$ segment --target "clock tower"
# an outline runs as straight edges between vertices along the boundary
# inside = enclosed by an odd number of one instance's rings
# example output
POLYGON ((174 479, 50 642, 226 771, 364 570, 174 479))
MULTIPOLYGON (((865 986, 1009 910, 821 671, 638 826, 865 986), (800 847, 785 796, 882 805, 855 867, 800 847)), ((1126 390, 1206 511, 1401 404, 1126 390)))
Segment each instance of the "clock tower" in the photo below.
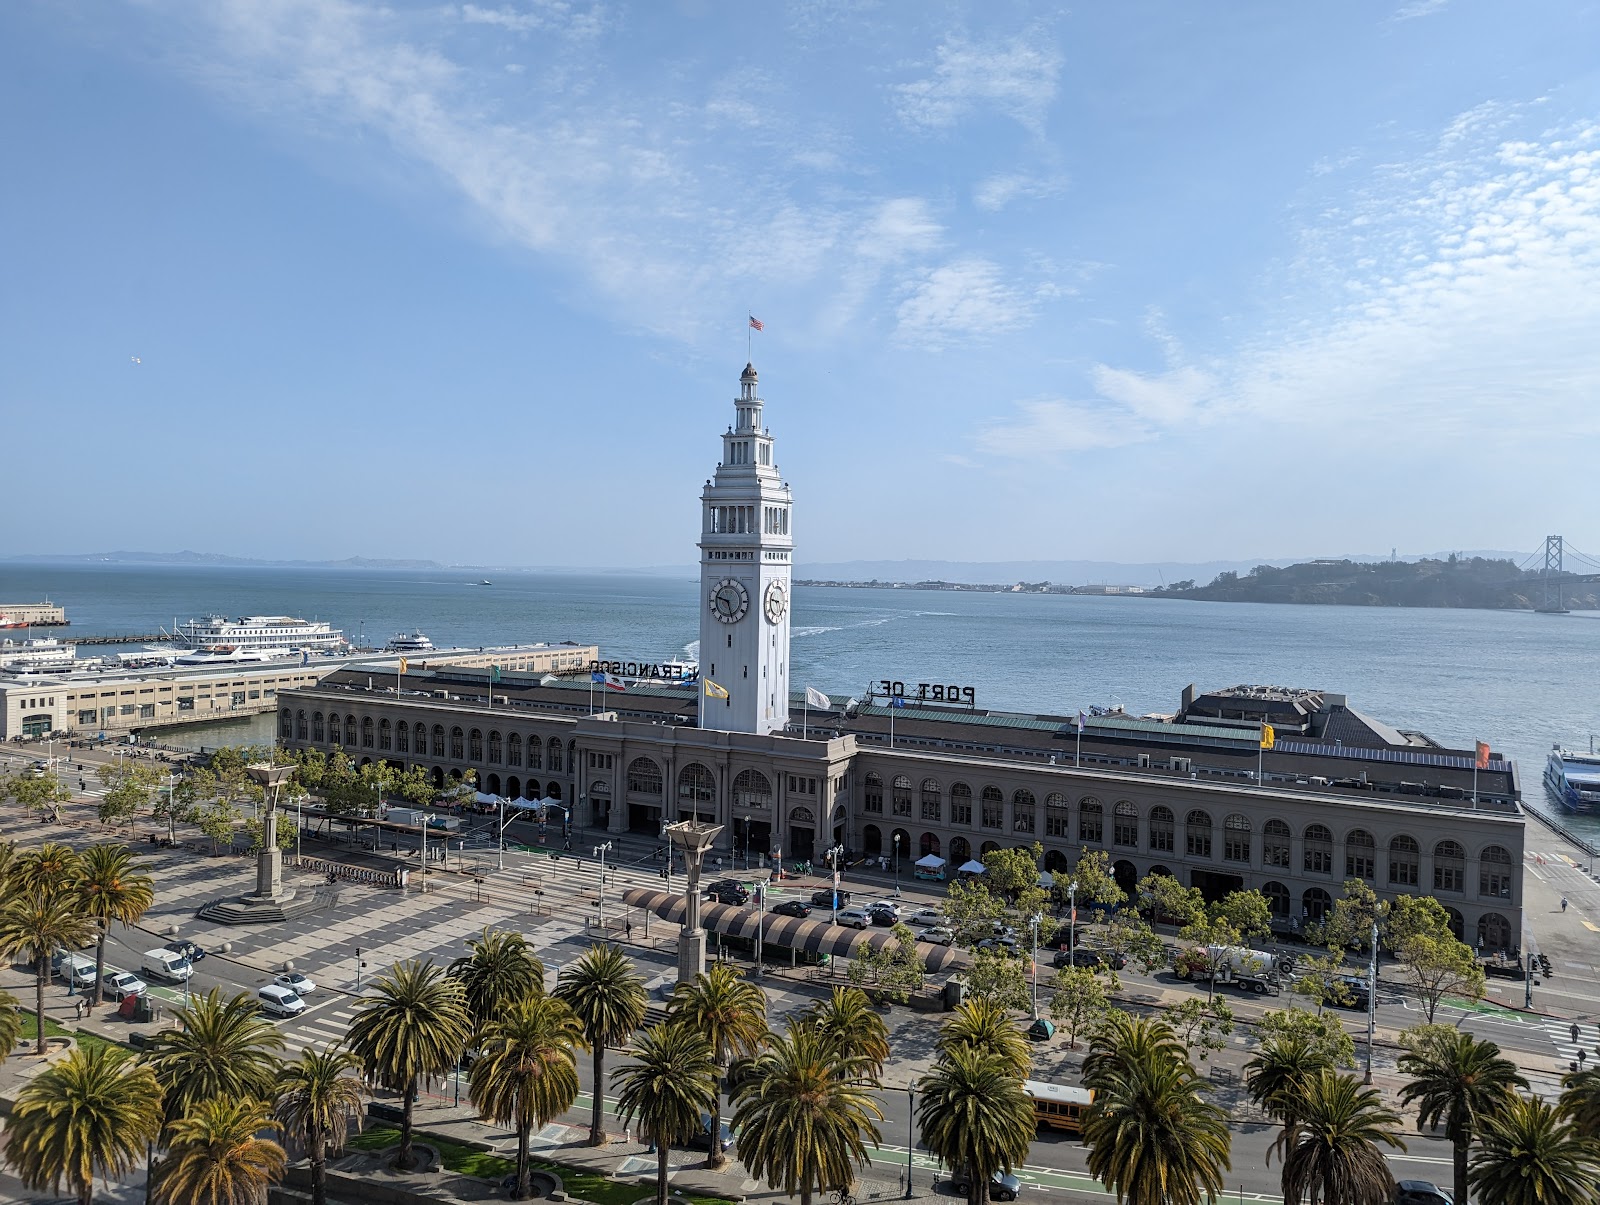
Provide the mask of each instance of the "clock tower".
POLYGON ((772 436, 764 425, 755 369, 748 363, 741 375, 733 425, 724 432, 721 462, 702 493, 702 514, 699 666, 701 675, 700 720, 702 728, 763 734, 783 730, 788 722, 792 498, 776 467, 772 436), (727 693, 726 699, 709 694, 713 683, 727 693))

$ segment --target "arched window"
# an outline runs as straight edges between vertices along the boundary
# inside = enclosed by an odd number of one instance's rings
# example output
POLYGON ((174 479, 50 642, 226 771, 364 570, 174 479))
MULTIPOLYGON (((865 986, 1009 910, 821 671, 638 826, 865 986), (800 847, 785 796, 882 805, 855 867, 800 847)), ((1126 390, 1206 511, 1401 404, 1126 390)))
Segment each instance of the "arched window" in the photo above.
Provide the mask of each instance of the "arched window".
POLYGON ((1208 858, 1212 857, 1212 820, 1210 814, 1202 809, 1193 809, 1186 815, 1186 856, 1208 858))
POLYGON ((1266 899, 1273 917, 1285 919, 1289 918, 1291 914, 1291 896, 1287 887, 1280 882, 1272 881, 1265 884, 1262 889, 1262 894, 1266 899))
POLYGON ((363 748, 374 748, 375 730, 373 720, 369 715, 361 720, 361 744, 363 748))
POLYGON ((881 831, 876 825, 868 824, 863 828, 863 852, 869 857, 875 857, 882 853, 883 839, 881 831))
POLYGON ((1361 829, 1353 829, 1348 832, 1345 839, 1346 849, 1346 879, 1357 878, 1372 882, 1375 877, 1375 842, 1371 833, 1361 829))
POLYGON ((427 730, 423 724, 419 722, 414 727, 414 752, 420 756, 426 756, 428 752, 427 730))
POLYGON ((502 734, 497 730, 490 730, 488 737, 488 761, 492 764, 501 764, 503 760, 503 745, 502 734))
POLYGON ((527 737, 526 744, 527 768, 537 770, 542 768, 543 745, 537 734, 531 734, 527 737))
POLYGON ((329 713, 329 743, 339 746, 343 741, 342 721, 338 713, 329 713))
POLYGON ((475 762, 481 762, 483 758, 483 737, 480 729, 474 728, 470 730, 469 738, 468 755, 469 759, 475 762))
POLYGON ((1175 816, 1172 810, 1164 805, 1155 805, 1150 809, 1149 826, 1149 850, 1157 852, 1173 852, 1175 843, 1175 816))
POLYGON ((1479 918, 1477 929, 1478 944, 1480 949, 1486 948, 1490 950, 1507 951, 1512 946, 1511 927, 1506 918, 1498 913, 1486 913, 1479 918))
POLYGON ((445 731, 442 725, 434 724, 432 731, 432 749, 434 757, 441 758, 445 757, 445 731))
POLYGON ((1284 820, 1274 818, 1265 822, 1263 830, 1263 866, 1288 869, 1291 863, 1291 830, 1284 820))
POLYGON ((924 779, 921 785, 921 819, 925 822, 938 823, 942 821, 942 804, 940 784, 934 779, 924 779))
POLYGON ((391 721, 387 718, 383 718, 380 722, 378 730, 378 747, 382 750, 391 750, 393 737, 391 721))
POLYGON ((1419 882, 1419 871, 1420 853, 1419 846, 1415 839, 1406 835, 1398 835, 1391 839, 1388 846, 1389 852, 1388 882, 1392 885, 1407 886, 1417 886, 1419 882))
POLYGON ((346 717, 345 721, 346 745, 352 748, 356 747, 358 738, 357 731, 356 718, 352 715, 346 717))
POLYGON ((321 744, 325 739, 325 731, 324 716, 322 712, 316 710, 312 717, 312 740, 321 744))
POLYGON ((655 761, 647 757, 636 757, 628 765, 626 775, 627 791, 659 797, 662 793, 663 787, 662 771, 655 761))
POLYGON ((280 738, 287 740, 293 738, 293 715, 289 709, 283 709, 280 714, 280 738))
POLYGON ((1024 789, 1014 791, 1012 800, 1013 814, 1013 832, 1033 834, 1036 826, 1035 816, 1036 800, 1032 792, 1024 789))
POLYGON ((396 748, 398 752, 406 753, 410 752, 410 725, 404 721, 400 721, 395 725, 396 748))
POLYGON ((715 777, 709 769, 697 761, 683 767, 678 776, 678 796, 680 803, 691 805, 691 810, 696 810, 698 805, 714 803, 716 794, 715 777))
POLYGON ((552 737, 548 743, 547 769, 551 772, 558 773, 562 772, 562 743, 558 738, 552 737))
POLYGON ((462 760, 464 756, 464 731, 458 726, 451 728, 450 739, 450 757, 454 760, 462 760))
POLYGON ((1085 797, 1079 803, 1078 840, 1098 844, 1103 842, 1104 838, 1103 834, 1104 828, 1103 804, 1096 797, 1085 797))
POLYGON ((952 785, 950 794, 952 803, 951 823, 968 826, 973 823, 973 805, 971 788, 965 783, 957 782, 952 785))
POLYGON ((519 768, 522 764, 522 738, 520 733, 511 732, 507 734, 507 764, 519 768))
POLYGON ((306 714, 303 710, 297 710, 296 715, 296 729, 295 734, 297 740, 304 740, 308 739, 306 714))
POLYGON ((1465 850, 1457 841, 1446 839, 1438 842, 1434 849, 1434 887, 1435 891, 1463 892, 1465 875, 1464 864, 1465 850))
POLYGON ((1045 798, 1045 835, 1064 839, 1070 837, 1069 821, 1069 806, 1066 797, 1058 792, 1052 792, 1045 798))
POLYGON ((981 824, 983 828, 998 829, 1003 826, 1004 800, 1002 793, 998 788, 991 785, 984 787, 981 796, 981 824))
POLYGON ((1302 898, 1302 913, 1305 920, 1312 923, 1321 923, 1326 917, 1332 906, 1332 901, 1327 891, 1321 888, 1314 887, 1306 890, 1302 898))
POLYGON ((1479 855, 1480 867, 1480 895, 1488 898, 1508 900, 1512 899, 1512 862, 1510 852, 1498 845, 1491 845, 1484 848, 1479 855))
POLYGON ((940 852, 940 841, 936 834, 928 832, 923 832, 919 840, 919 854, 923 857, 930 855, 938 856, 940 852))
POLYGON ((562 788, 560 783, 555 781, 547 782, 545 798, 554 801, 560 801, 562 798, 562 788))
POLYGON ((1224 838, 1223 861, 1248 864, 1251 856, 1251 839, 1252 827, 1248 817, 1236 813, 1226 816, 1224 824, 1224 838))
POLYGON ((912 795, 911 782, 908 776, 902 775, 896 775, 892 782, 892 815, 908 817, 912 814, 912 795))
POLYGON ((734 805, 763 810, 770 808, 774 796, 770 780, 762 773, 754 769, 745 769, 736 776, 733 783, 734 805))
POLYGON ((863 782, 864 811, 870 813, 883 813, 884 789, 882 777, 874 772, 868 772, 865 776, 863 782))
POLYGON ((1304 870, 1310 873, 1331 874, 1333 870, 1332 863, 1332 832, 1327 827, 1319 824, 1314 824, 1307 827, 1304 834, 1304 870))
POLYGON ((1464 940, 1465 929, 1463 917, 1458 910, 1447 905, 1445 909, 1449 930, 1459 940, 1464 940))
POLYGON ((952 867, 959 868, 972 858, 970 843, 967 838, 960 836, 951 838, 949 862, 952 867))
POLYGON ((1138 845, 1138 815, 1137 808, 1131 801, 1123 800, 1114 804, 1113 843, 1117 846, 1136 849, 1138 845))

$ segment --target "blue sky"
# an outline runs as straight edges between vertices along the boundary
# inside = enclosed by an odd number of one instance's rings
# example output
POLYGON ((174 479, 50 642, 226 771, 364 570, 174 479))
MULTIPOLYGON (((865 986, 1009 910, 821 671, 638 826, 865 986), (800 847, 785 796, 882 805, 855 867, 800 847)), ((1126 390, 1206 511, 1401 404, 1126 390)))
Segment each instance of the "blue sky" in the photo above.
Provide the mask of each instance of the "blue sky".
POLYGON ((414 556, 483 564, 642 565, 692 561, 699 483, 711 472, 745 357, 747 312, 765 321, 754 350, 782 467, 796 493, 798 558, 1197 559, 1461 547, 1534 549, 1548 531, 1600 552, 1600 10, 1588 3, 1415 0, 1328 5, 1151 3, 1083 4, 488 0, 480 4, 267 0, 22 3, 0 8, 0 132, 9 151, 0 202, 0 407, 9 444, 0 554, 181 547, 272 557, 414 556))

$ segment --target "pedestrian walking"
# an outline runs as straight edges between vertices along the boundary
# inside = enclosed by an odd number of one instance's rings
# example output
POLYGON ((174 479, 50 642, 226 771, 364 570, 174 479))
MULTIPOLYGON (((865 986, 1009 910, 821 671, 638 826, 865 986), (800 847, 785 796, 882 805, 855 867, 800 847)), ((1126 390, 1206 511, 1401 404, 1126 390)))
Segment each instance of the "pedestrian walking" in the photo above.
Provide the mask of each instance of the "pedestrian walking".
POLYGON ((631 941, 631 935, 632 929, 631 918, 625 922, 625 936, 628 941, 631 941))
POLYGON ((1564 914, 1567 911, 1569 902, 1567 897, 1563 896, 1560 902, 1561 910, 1564 914))
POLYGON ((75 1019, 82 1021, 84 1002, 79 997, 74 1003, 75 1013, 75 1019))
POLYGON ((1571 1025, 1571 1039, 1576 1045, 1580 1040, 1580 1033, 1579 1026, 1575 1023, 1571 1025))

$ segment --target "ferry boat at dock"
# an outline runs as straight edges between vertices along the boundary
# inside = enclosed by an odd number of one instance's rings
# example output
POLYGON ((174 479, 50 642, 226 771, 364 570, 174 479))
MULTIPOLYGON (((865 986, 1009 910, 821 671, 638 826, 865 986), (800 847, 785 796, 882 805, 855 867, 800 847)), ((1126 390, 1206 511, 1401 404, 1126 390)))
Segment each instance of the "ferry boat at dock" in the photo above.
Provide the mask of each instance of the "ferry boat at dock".
POLYGON ((1564 810, 1570 813, 1585 814, 1600 812, 1600 754, 1567 750, 1556 744, 1549 756, 1544 776, 1544 783, 1548 792, 1564 810))
POLYGON ((385 646, 385 652, 395 652, 408 654, 435 651, 435 646, 431 640, 419 630, 413 629, 411 633, 397 632, 385 646))
POLYGON ((201 651, 227 645, 235 650, 271 651, 281 655, 284 651, 293 652, 331 653, 342 650, 347 642, 341 630, 334 629, 327 623, 286 616, 241 616, 235 621, 219 615, 210 615, 202 619, 193 619, 175 628, 174 642, 180 647, 201 651))
POLYGON ((74 668, 75 648, 54 638, 32 638, 23 641, 5 640, 0 642, 0 670, 15 672, 64 671, 74 668))

